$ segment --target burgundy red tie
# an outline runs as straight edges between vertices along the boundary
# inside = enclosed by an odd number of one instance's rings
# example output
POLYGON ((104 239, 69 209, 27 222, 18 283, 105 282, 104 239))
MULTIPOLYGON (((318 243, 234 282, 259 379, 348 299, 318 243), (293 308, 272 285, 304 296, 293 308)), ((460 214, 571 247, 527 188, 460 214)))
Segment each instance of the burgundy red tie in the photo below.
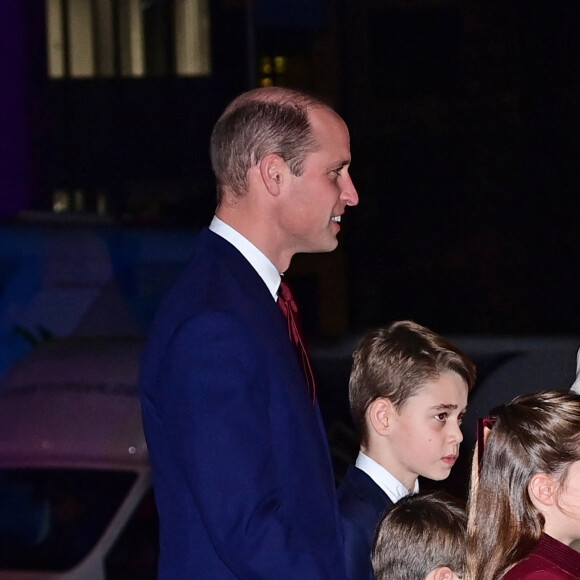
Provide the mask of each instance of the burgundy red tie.
POLYGON ((310 393, 314 404, 316 401, 316 394, 314 376, 311 364, 301 334, 298 309, 289 286, 286 281, 282 279, 278 293, 278 303, 287 321, 289 336, 296 349, 299 358, 304 372, 310 393))

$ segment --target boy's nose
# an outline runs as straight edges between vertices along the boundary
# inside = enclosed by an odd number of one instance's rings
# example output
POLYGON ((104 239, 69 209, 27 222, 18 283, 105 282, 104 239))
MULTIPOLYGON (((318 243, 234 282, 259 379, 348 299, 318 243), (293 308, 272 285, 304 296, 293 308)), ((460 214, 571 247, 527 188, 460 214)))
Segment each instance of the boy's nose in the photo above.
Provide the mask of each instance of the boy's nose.
POLYGON ((463 440, 463 434, 459 425, 460 424, 454 424, 451 434, 452 440, 458 444, 462 442, 463 440))

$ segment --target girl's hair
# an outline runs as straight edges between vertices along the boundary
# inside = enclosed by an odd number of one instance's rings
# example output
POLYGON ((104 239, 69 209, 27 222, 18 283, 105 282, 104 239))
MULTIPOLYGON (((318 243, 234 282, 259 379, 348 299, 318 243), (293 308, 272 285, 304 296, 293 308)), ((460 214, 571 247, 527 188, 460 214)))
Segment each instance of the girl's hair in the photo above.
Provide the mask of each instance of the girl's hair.
POLYGON ((580 459, 580 395, 567 391, 547 391, 517 397, 494 413, 497 419, 486 440, 480 467, 475 450, 470 495, 468 503, 467 580, 494 580, 501 577, 531 551, 538 541, 544 527, 544 517, 534 506, 529 496, 528 487, 533 476, 539 473, 548 474, 559 481, 559 489, 565 486, 570 465, 580 459))

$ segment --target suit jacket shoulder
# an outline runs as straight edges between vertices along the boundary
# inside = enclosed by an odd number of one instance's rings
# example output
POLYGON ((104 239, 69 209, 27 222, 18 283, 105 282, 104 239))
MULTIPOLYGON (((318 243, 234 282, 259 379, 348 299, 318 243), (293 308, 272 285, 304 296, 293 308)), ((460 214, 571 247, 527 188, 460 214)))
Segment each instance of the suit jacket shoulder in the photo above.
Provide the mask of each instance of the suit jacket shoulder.
POLYGON ((354 466, 350 466, 337 491, 339 508, 344 536, 347 570, 350 580, 363 580, 374 578, 370 558, 376 527, 384 513, 392 508, 394 504, 385 493, 366 473, 354 466))

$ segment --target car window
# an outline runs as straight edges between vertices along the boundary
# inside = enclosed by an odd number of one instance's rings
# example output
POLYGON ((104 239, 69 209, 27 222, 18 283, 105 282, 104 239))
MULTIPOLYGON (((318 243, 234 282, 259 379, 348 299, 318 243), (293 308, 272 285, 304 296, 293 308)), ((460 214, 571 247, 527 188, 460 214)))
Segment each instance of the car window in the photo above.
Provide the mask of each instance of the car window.
POLYGON ((135 472, 123 471, 64 469, 0 469, 0 570, 31 570, 62 571, 74 567, 86 556, 99 539, 128 493, 137 476, 135 472))
POLYGON ((126 526, 107 557, 105 562, 106 576, 107 580, 126 580, 132 578, 142 580, 155 580, 157 576, 157 568, 159 549, 159 522, 152 488, 150 488, 131 516, 126 526))

